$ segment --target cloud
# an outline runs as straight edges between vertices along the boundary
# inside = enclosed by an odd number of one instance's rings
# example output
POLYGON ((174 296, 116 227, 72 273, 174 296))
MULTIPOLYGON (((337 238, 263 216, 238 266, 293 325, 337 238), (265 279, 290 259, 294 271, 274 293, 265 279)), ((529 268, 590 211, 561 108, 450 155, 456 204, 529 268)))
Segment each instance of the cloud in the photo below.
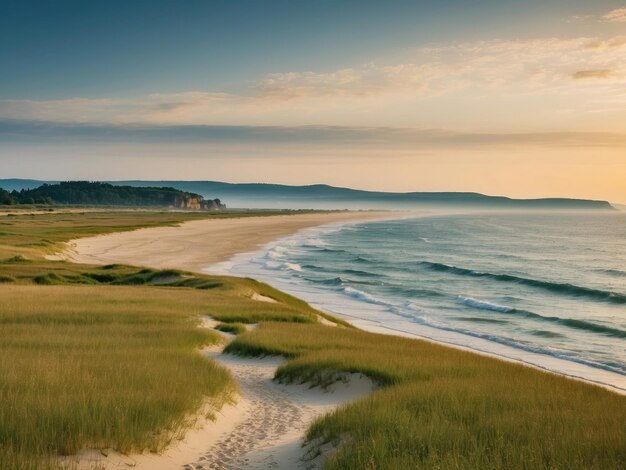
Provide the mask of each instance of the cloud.
POLYGON ((572 78, 576 80, 587 79, 607 79, 613 77, 613 71, 608 69, 599 69, 597 70, 583 70, 577 71, 572 74, 572 78))
POLYGON ((45 122, 13 121, 0 121, 0 135, 2 142, 55 143, 79 142, 84 143, 112 142, 167 144, 171 145, 226 143, 320 146, 324 147, 387 148, 424 148, 507 145, 531 145, 557 147, 626 147, 626 134, 603 132, 545 132, 503 133, 462 132, 439 129, 422 129, 378 127, 320 126, 217 126, 195 125, 107 125, 61 124, 45 122))
POLYGON ((626 8, 619 8, 610 11, 603 15, 602 17, 605 21, 612 22, 626 22, 626 8))
MULTIPOLYGON (((561 107, 577 108, 579 113, 585 113, 589 103, 607 102, 616 92, 609 88, 626 84, 626 36, 611 37, 547 38, 513 41, 497 40, 438 45, 414 50, 397 63, 369 63, 327 71, 289 71, 270 74, 238 90, 227 93, 217 90, 195 90, 176 93, 158 93, 130 98, 82 98, 63 100, 0 100, 0 119, 83 123, 146 124, 164 124, 286 125, 303 124, 397 125, 400 120, 411 126, 421 126, 440 113, 442 121, 429 124, 454 127, 442 119, 454 120, 466 115, 468 120, 460 125, 473 125, 475 121, 466 111, 481 97, 481 108, 494 110, 494 121, 500 120, 506 102, 526 108, 532 106, 528 97, 539 97, 528 115, 550 115, 554 111, 544 109, 548 101, 556 101, 563 95, 561 107)), ((481 112, 481 121, 488 123, 489 113, 481 112)), ((521 117, 521 113, 508 113, 511 119, 521 117)))
POLYGON ((595 19, 595 15, 573 15, 567 19, 567 23, 582 23, 595 19))

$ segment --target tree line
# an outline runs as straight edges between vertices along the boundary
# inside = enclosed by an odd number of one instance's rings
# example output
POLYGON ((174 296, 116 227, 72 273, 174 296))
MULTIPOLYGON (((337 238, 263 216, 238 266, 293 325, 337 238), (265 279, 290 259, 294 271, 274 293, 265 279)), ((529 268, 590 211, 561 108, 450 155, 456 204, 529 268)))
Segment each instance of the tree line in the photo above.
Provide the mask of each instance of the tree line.
POLYGON ((209 202, 215 202, 221 207, 221 201, 204 201, 203 197, 197 194, 182 191, 169 187, 146 187, 116 186, 108 183, 81 181, 73 181, 54 184, 44 184, 36 188, 10 192, 0 188, 0 204, 5 205, 27 204, 50 205, 54 204, 83 205, 147 206, 178 207, 188 207, 190 201, 204 206, 209 202))

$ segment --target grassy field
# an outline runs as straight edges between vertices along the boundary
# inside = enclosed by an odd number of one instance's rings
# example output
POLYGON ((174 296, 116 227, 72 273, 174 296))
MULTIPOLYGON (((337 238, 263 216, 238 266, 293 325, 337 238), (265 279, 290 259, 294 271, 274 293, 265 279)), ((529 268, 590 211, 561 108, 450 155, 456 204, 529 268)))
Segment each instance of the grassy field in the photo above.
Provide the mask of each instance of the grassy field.
POLYGON ((318 446, 328 442, 339 446, 326 463, 327 469, 387 469, 430 468, 453 469, 528 469, 547 468, 570 469, 611 469, 626 468, 626 398, 601 388, 522 366, 421 341, 315 324, 264 323, 256 330, 239 335, 226 349, 230 352, 247 355, 282 354, 292 359, 277 371, 277 378, 289 382, 308 382, 326 386, 343 373, 362 373, 375 380, 382 387, 372 395, 320 419, 310 428, 307 439, 318 446))
POLYGON ((0 468, 40 468, 46 456, 71 454, 83 448, 115 448, 121 451, 160 450, 188 426, 189 413, 199 409, 209 397, 218 407, 236 387, 226 371, 198 354, 196 348, 220 341, 220 337, 213 331, 198 328, 198 315, 205 312, 207 300, 203 291, 188 289, 183 292, 172 292, 172 288, 67 286, 19 286, 0 287, 0 441, 0 468))
POLYGON ((44 254, 59 249, 64 241, 79 236, 175 223, 207 215, 202 213, 116 213, 52 214, 0 217, 0 461, 0 469, 54 468, 58 456, 87 447, 114 448, 123 451, 159 450, 178 437, 207 399, 218 407, 236 388, 225 370, 196 353, 198 348, 219 340, 214 332, 198 328, 200 315, 208 315, 223 323, 218 328, 238 334, 227 350, 244 355, 282 354, 291 359, 276 372, 280 380, 328 385, 344 373, 355 372, 369 376, 381 386, 375 393, 318 420, 308 431, 313 456, 326 442, 338 447, 326 462, 328 469, 405 469, 409 468, 508 469, 526 468, 603 469, 626 468, 626 397, 593 386, 529 368, 417 340, 366 333, 346 326, 335 327, 318 324, 318 313, 302 301, 251 279, 196 275, 174 270, 161 271, 120 265, 90 266, 43 259, 44 254), (255 292, 277 301, 261 302, 250 299, 255 292), (260 323, 260 328, 245 333, 244 323, 260 323))
MULTIPOLYGON (((151 226, 168 225, 208 216, 202 213, 164 212, 86 212, 0 217, 0 469, 28 469, 57 468, 59 455, 70 454, 85 448, 114 448, 123 452, 160 451, 173 439, 179 438, 208 402, 218 407, 231 396, 236 387, 228 373, 214 362, 198 354, 198 348, 221 340, 216 332, 199 328, 200 316, 208 314, 229 321, 242 315, 249 319, 276 319, 316 322, 316 314, 302 302, 252 280, 194 275, 172 270, 161 271, 120 265, 92 266, 45 260, 44 255, 62 248, 63 242, 76 237, 151 226), (258 302, 250 299, 253 292, 279 299, 281 303, 258 302)), ((238 329, 237 325, 229 324, 223 328, 238 329)))

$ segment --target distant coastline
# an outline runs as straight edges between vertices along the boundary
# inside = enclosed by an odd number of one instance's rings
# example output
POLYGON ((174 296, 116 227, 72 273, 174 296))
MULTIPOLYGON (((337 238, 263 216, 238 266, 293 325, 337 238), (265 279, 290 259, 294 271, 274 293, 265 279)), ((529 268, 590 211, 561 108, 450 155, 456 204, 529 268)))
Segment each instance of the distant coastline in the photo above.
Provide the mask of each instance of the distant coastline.
MULTIPOLYGON (((322 184, 302 186, 294 186, 258 183, 240 184, 209 181, 185 181, 163 180, 159 181, 137 180, 126 180, 122 181, 104 181, 106 183, 136 187, 170 187, 178 190, 200 195, 206 198, 219 198, 227 203, 230 208, 297 209, 385 209, 408 210, 431 209, 479 209, 568 210, 616 210, 608 201, 583 199, 560 198, 516 199, 503 196, 493 196, 470 192, 387 192, 369 191, 337 187, 322 184)), ((59 181, 47 181, 28 179, 0 179, 0 188, 10 191, 37 187, 44 183, 55 183, 59 181)))

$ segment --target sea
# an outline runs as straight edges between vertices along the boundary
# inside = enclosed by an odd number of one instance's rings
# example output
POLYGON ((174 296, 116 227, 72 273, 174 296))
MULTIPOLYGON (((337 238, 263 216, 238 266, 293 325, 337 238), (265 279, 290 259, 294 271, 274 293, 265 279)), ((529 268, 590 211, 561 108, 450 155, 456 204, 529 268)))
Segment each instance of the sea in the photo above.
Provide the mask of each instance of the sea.
POLYGON ((208 272, 226 272, 233 275, 253 277, 306 300, 319 309, 337 315, 366 330, 426 339, 515 361, 600 384, 626 394, 626 212, 599 213, 527 212, 424 213, 377 221, 328 225, 308 229, 275 241, 256 252, 238 255, 228 262, 208 268, 208 272))

